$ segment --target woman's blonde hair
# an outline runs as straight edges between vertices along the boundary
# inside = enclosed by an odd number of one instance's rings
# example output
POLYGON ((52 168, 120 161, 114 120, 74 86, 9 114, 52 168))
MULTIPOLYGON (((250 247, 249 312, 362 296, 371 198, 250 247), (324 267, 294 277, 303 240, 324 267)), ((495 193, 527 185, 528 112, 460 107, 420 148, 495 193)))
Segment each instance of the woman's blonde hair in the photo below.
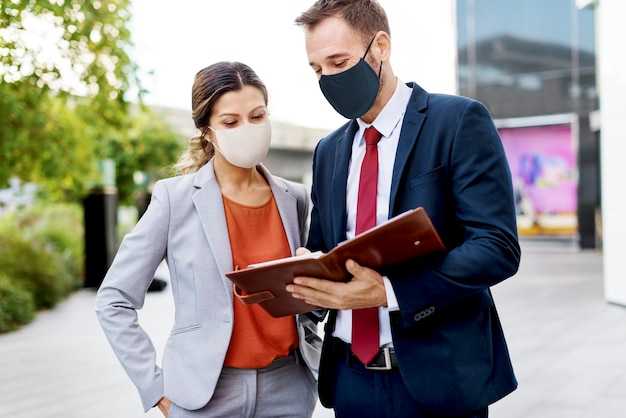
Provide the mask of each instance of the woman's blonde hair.
POLYGON ((212 143, 204 137, 208 130, 209 120, 216 102, 223 95, 228 92, 241 90, 244 86, 249 85, 256 87, 262 92, 266 106, 268 102, 268 93, 265 85, 250 67, 240 62, 218 62, 201 70, 196 74, 192 88, 192 118, 196 127, 200 130, 199 134, 190 138, 187 149, 183 153, 173 168, 178 174, 184 174, 196 172, 208 162, 213 156, 215 151, 212 143))

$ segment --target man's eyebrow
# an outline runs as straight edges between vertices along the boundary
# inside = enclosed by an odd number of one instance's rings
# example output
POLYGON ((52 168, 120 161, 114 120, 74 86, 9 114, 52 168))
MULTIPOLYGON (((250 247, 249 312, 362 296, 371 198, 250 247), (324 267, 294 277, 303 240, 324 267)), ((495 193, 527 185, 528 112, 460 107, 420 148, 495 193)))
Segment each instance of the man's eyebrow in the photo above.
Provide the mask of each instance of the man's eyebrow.
MULTIPOLYGON (((349 53, 345 52, 343 52, 339 53, 333 54, 324 58, 323 60, 331 60, 344 57, 349 56, 349 53)), ((309 65, 311 66, 318 65, 310 60, 309 65)))

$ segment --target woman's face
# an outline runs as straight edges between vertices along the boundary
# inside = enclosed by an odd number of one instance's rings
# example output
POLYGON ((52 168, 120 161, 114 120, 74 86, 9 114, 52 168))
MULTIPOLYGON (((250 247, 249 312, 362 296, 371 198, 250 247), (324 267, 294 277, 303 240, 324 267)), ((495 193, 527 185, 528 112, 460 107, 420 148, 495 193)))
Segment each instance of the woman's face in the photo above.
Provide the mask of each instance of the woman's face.
POLYGON ((209 119, 209 126, 216 130, 229 129, 235 128, 247 123, 257 124, 264 122, 268 119, 268 114, 264 96, 261 90, 253 86, 247 85, 240 90, 228 92, 223 95, 216 101, 211 115, 209 119))

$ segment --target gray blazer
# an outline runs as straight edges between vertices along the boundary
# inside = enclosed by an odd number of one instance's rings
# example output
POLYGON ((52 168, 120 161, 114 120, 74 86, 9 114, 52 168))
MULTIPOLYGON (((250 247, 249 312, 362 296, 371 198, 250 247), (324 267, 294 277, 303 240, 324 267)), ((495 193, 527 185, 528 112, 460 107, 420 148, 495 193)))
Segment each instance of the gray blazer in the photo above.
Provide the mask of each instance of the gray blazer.
MULTIPOLYGON (((185 409, 197 409, 207 404, 212 396, 221 371, 233 328, 233 300, 232 283, 225 277, 225 273, 232 270, 232 257, 220 188, 216 180, 212 160, 196 173, 161 180, 155 184, 150 205, 131 233, 126 236, 96 295, 96 314, 105 334, 124 369, 137 388, 145 410, 149 410, 164 396, 185 409), (168 265, 175 307, 175 321, 162 355, 162 367, 156 364, 156 352, 150 338, 138 323, 136 311, 143 307, 147 290, 159 265, 165 259, 168 265)), ((257 166, 270 185, 293 253, 304 241, 308 211, 308 195, 304 186, 271 175, 263 165, 257 166)), ((304 315, 299 315, 297 319, 300 351, 310 371, 316 379, 322 340, 317 335, 317 325, 304 315)))

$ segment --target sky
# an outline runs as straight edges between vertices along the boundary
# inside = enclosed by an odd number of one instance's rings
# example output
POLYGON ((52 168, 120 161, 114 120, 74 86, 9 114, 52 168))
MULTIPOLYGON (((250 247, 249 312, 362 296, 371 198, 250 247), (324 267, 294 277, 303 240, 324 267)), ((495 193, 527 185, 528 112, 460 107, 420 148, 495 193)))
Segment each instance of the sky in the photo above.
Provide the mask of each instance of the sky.
MULTIPOLYGON (((175 2, 162 0, 133 0, 131 30, 135 49, 131 56, 139 64, 142 83, 150 92, 145 99, 147 104, 190 110, 191 90, 194 76, 200 69, 219 61, 240 61, 252 67, 268 87, 270 117, 275 120, 313 128, 333 128, 346 121, 327 102, 320 91, 316 76, 309 66, 306 55, 303 30, 293 23, 294 19, 312 4, 314 0, 180 0, 175 2)), ((456 93, 455 57, 456 45, 453 0, 380 0, 381 5, 386 9, 391 29, 392 48, 391 59, 395 74, 404 82, 414 81, 430 92, 456 93)))

